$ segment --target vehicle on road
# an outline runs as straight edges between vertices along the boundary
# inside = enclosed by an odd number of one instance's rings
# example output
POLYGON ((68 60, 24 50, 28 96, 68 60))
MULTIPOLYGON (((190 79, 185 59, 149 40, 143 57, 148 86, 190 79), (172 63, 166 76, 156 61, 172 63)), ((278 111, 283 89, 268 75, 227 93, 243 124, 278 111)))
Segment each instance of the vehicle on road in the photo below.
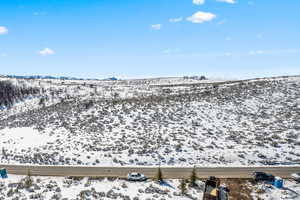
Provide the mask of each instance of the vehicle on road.
POLYGON ((275 176, 274 176, 271 174, 270 174, 263 172, 254 172, 253 174, 253 178, 255 181, 256 182, 262 181, 269 182, 273 183, 275 180, 275 176))
POLYGON ((299 173, 295 173, 291 174, 291 178, 296 181, 300 183, 300 171, 299 173))
POLYGON ((127 179, 130 181, 146 181, 147 179, 147 177, 143 174, 135 172, 131 172, 133 173, 129 173, 127 176, 127 179))
POLYGON ((4 178, 2 179, 8 178, 7 174, 7 170, 5 168, 1 168, 3 169, 0 169, 0 178, 4 178))

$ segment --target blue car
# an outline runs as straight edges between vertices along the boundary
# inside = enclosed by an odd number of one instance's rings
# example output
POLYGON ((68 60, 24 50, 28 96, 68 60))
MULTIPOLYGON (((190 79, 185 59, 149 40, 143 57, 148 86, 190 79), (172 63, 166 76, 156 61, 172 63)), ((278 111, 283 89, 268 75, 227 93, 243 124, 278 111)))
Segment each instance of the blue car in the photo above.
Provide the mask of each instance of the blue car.
POLYGON ((1 168, 3 169, 0 169, 0 177, 4 179, 4 178, 8 178, 7 174, 7 170, 5 168, 1 168))

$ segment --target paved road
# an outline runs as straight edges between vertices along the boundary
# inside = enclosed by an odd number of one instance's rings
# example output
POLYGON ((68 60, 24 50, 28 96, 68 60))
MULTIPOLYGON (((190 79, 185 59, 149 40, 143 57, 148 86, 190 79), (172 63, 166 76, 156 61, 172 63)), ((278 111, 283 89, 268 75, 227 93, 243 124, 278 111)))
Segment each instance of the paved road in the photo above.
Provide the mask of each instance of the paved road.
MULTIPOLYGON (((36 176, 70 176, 93 177, 114 177, 125 178, 129 172, 140 172, 144 174, 149 177, 154 177, 158 170, 158 167, 145 167, 141 166, 129 167, 105 167, 83 166, 48 166, 26 165, 6 165, 0 164, 0 168, 6 168, 9 174, 24 175, 30 174, 36 176)), ((268 172, 281 177, 286 178, 290 177, 290 174, 296 172, 300 172, 300 165, 296 166, 281 166, 273 167, 275 166, 253 167, 197 167, 196 170, 197 177, 202 178, 206 178, 210 176, 215 176, 221 178, 250 178, 253 171, 261 171, 268 172)), ((190 176, 193 169, 192 167, 160 167, 164 178, 187 178, 190 176)))

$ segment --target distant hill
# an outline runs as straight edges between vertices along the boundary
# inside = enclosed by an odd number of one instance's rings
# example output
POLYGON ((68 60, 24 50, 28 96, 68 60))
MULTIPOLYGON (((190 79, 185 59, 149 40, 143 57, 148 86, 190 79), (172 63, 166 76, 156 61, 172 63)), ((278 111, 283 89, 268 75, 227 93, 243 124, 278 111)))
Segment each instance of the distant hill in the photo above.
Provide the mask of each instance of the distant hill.
POLYGON ((114 81, 119 80, 115 77, 110 77, 112 78, 103 79, 106 80, 110 80, 114 81))
MULTIPOLYGON (((12 75, 0 75, 0 77, 14 78, 21 79, 45 79, 62 80, 100 80, 102 79, 83 78, 70 77, 64 76, 57 77, 53 76, 49 76, 35 75, 26 76, 12 75)), ((110 77, 112 78, 103 79, 101 80, 119 80, 115 77, 110 77)))

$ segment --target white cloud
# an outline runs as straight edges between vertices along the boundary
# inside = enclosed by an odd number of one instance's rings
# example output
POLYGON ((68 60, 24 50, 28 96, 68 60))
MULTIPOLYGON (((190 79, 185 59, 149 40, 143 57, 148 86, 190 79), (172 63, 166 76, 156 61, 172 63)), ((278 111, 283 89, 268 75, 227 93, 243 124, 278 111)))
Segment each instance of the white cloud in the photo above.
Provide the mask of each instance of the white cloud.
POLYGON ((219 2, 223 2, 233 4, 237 2, 234 0, 216 0, 219 2))
POLYGON ((151 25, 151 28, 155 30, 160 30, 162 26, 161 24, 153 24, 155 25, 151 25))
POLYGON ((193 23, 201 23, 213 20, 215 17, 216 19, 216 15, 213 14, 208 12, 203 12, 199 11, 197 12, 190 17, 189 17, 185 20, 190 21, 193 23))
POLYGON ((7 57, 7 54, 6 53, 2 53, 1 52, 0 57, 7 57))
POLYGON ((169 19, 169 22, 173 23, 180 22, 184 19, 181 17, 178 18, 173 18, 169 19))
POLYGON ((55 53, 52 49, 48 48, 46 48, 38 52, 40 55, 44 56, 49 55, 53 55, 55 53))
POLYGON ((205 2, 205 0, 193 0, 193 4, 199 5, 203 5, 205 2))
POLYGON ((2 26, 0 26, 0 35, 7 34, 8 33, 8 29, 6 27, 2 26))

